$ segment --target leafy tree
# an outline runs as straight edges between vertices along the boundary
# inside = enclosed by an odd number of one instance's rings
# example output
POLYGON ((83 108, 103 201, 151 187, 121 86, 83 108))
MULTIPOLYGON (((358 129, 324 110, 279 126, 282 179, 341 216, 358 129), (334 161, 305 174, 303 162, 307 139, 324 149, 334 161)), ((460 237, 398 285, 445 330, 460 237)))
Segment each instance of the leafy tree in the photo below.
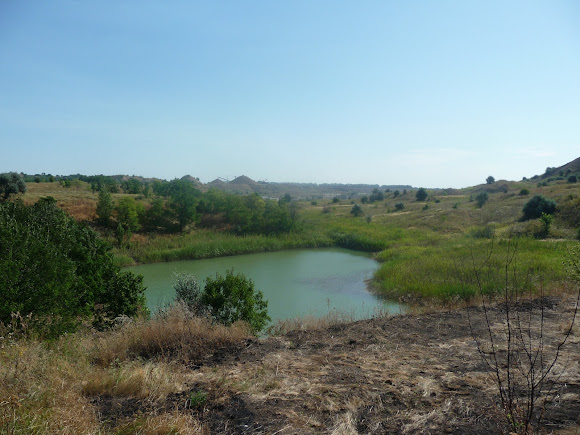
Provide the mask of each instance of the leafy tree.
POLYGON ((111 216, 114 209, 114 206, 110 192, 106 188, 102 188, 99 193, 97 207, 96 212, 100 223, 105 226, 109 226, 111 216))
POLYGON ((492 176, 488 176, 486 179, 486 183, 489 184, 493 184, 495 182, 495 178, 492 176))
POLYGON ((217 273, 215 278, 207 277, 205 287, 201 299, 203 304, 207 306, 212 317, 217 321, 226 325, 230 325, 239 320, 244 321, 248 323, 253 333, 257 333, 261 331, 271 319, 267 313, 267 306, 268 302, 264 300, 262 292, 254 290, 254 284, 252 280, 247 278, 242 273, 234 274, 233 270, 227 270, 225 277, 217 273))
POLYGON ((291 194, 287 193, 282 197, 280 198, 278 202, 280 206, 281 205, 286 204, 291 202, 292 200, 291 194))
POLYGON ((19 312, 23 315, 33 314, 41 323, 49 318, 51 324, 49 334, 54 336, 66 331, 74 330, 82 318, 113 318, 122 314, 133 316, 145 307, 144 290, 141 277, 128 272, 122 272, 114 263, 107 244, 91 229, 76 222, 56 206, 56 201, 51 197, 42 199, 30 207, 20 202, 0 204, 0 322, 10 322, 11 313, 19 312))
POLYGON ((150 208, 145 212, 146 224, 149 227, 154 230, 170 230, 172 225, 169 218, 170 213, 165 207, 164 202, 162 198, 158 197, 151 200, 150 208))
POLYGON ((428 195, 427 191, 423 188, 420 188, 416 193, 416 197, 417 201, 424 201, 427 199, 428 195))
POLYGON ((356 204, 352 207, 352 208, 350 212, 354 217, 358 217, 363 215, 364 213, 360 205, 356 204))
POLYGON ((361 197, 361 203, 365 204, 369 202, 369 197, 366 195, 365 195, 361 197))
POLYGON ((577 182, 577 178, 576 175, 571 175, 572 176, 569 176, 567 181, 569 182, 567 183, 575 183, 577 182))
POLYGON ((395 190, 393 193, 393 194, 395 198, 399 196, 400 195, 400 191, 399 190, 395 190))
POLYGON ((174 212, 175 216, 179 223, 180 230, 183 231, 187 225, 193 222, 197 219, 197 207, 201 193, 190 181, 179 179, 175 179, 170 182, 167 191, 171 199, 170 203, 170 207, 174 212))
POLYGON ((477 207, 481 208, 487 201, 489 197, 487 192, 483 191, 482 190, 475 198, 475 199, 477 203, 477 207))
POLYGON ((134 232, 140 230, 141 226, 139 222, 139 214, 138 209, 140 208, 133 197, 122 197, 118 202, 115 208, 117 215, 117 220, 123 227, 127 231, 134 232))
POLYGON ((543 213, 550 214, 555 213, 556 205, 555 201, 546 198, 542 195, 536 195, 526 203, 522 209, 523 215, 520 220, 524 221, 532 219, 539 219, 543 213))
POLYGON ((384 193, 375 188, 369 197, 369 201, 372 203, 376 201, 380 201, 384 200, 384 193))
POLYGON ((333 197, 332 202, 335 203, 339 203, 340 201, 339 197, 338 196, 334 196, 336 197, 333 197))
POLYGON ((404 204, 401 202, 397 203, 396 202, 395 207, 396 211, 402 211, 404 208, 404 204))
POLYGON ((9 199, 10 195, 26 192, 26 184, 22 177, 18 174, 14 172, 4 173, 0 174, 0 201, 5 201, 9 199))
POLYGON ((133 194, 137 194, 141 193, 142 188, 141 183, 138 179, 134 178, 130 178, 130 179, 124 182, 122 187, 125 193, 133 194))

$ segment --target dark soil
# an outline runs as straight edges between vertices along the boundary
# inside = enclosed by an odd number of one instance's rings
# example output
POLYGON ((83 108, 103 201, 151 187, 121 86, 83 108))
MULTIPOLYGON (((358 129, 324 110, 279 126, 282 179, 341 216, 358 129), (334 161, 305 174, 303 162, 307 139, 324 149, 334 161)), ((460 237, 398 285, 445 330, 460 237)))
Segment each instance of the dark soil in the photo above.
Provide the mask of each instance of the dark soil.
MULTIPOLYGON (((102 397, 95 399, 103 421, 116 422, 135 414, 180 409, 194 414, 212 434, 292 434, 325 433, 345 434, 426 433, 476 434, 507 433, 511 431, 500 402, 496 383, 479 354, 474 337, 485 347, 489 340, 488 322, 500 347, 506 311, 499 306, 485 312, 481 309, 460 309, 446 312, 378 318, 335 326, 324 330, 295 331, 280 337, 248 340, 230 352, 221 352, 202 364, 184 369, 194 372, 196 380, 187 391, 171 395, 162 403, 147 403, 133 399, 117 399, 102 397), (203 403, 191 404, 191 392, 202 392, 206 395, 203 403)), ((564 347, 544 388, 545 395, 535 403, 544 420, 533 419, 534 428, 541 433, 574 433, 580 426, 580 334, 577 326, 564 347)), ((546 361, 553 357, 572 316, 575 299, 551 299, 542 305, 535 301, 516 307, 522 315, 532 313, 531 336, 538 338, 542 306, 544 314, 543 336, 546 361)), ((496 354, 501 358, 506 352, 500 349, 496 354)))

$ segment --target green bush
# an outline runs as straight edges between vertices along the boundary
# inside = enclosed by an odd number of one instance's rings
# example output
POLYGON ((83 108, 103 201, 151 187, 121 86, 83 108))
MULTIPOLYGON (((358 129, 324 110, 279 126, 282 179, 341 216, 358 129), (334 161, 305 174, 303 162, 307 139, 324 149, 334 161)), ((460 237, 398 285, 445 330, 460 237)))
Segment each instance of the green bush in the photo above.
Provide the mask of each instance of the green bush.
POLYGON ((428 195, 427 191, 423 188, 419 188, 415 195, 418 202, 419 201, 424 201, 427 199, 428 195))
POLYGON ((189 310, 191 312, 197 315, 203 314, 205 311, 202 301, 202 293, 197 278, 192 274, 185 272, 180 273, 175 273, 173 286, 176 292, 176 300, 184 304, 189 310))
POLYGON ((479 227, 475 228, 470 231, 470 235, 474 238, 481 238, 490 239, 494 236, 495 232, 495 231, 494 227, 490 225, 485 225, 487 226, 479 227))
POLYGON ((524 221, 532 219, 539 219, 542 215, 542 213, 551 214, 555 213, 556 205, 555 201, 548 199, 541 195, 536 195, 527 202, 522 209, 523 215, 520 221, 524 221))
POLYGON ((0 174, 0 201, 6 201, 12 195, 26 192, 26 184, 21 176, 16 173, 13 172, 9 173, 4 173, 0 174))
POLYGON ((50 323, 50 331, 44 331, 47 335, 56 336, 64 332, 73 330, 85 319, 92 318, 101 322, 123 315, 133 316, 145 307, 144 289, 141 276, 136 276, 129 272, 120 272, 120 268, 114 265, 109 246, 91 229, 76 222, 57 207, 54 198, 43 198, 30 207, 19 202, 0 204, 0 323, 10 322, 12 313, 19 313, 23 316, 31 314, 38 320, 38 324, 50 323))
POLYGON ((521 189, 519 193, 520 196, 526 196, 530 194, 529 190, 524 188, 525 189, 521 189))
POLYGON ((202 303, 207 306, 212 317, 217 321, 225 325, 230 325, 239 320, 244 321, 248 323, 253 333, 257 333, 261 331, 271 319, 267 313, 267 301, 263 300, 263 295, 261 291, 255 291, 253 280, 246 278, 242 273, 234 274, 233 270, 228 270, 225 277, 217 273, 215 278, 207 277, 205 287, 202 296, 202 303))
POLYGON ((402 211, 404 208, 404 204, 401 202, 395 204, 395 209, 398 211, 402 211))
POLYGON ((476 199, 477 203, 477 207, 481 208, 487 201, 489 197, 487 192, 483 191, 478 194, 475 199, 476 199))
POLYGON ((358 217, 363 215, 364 213, 360 205, 356 204, 352 207, 352 208, 350 212, 354 217, 358 217))

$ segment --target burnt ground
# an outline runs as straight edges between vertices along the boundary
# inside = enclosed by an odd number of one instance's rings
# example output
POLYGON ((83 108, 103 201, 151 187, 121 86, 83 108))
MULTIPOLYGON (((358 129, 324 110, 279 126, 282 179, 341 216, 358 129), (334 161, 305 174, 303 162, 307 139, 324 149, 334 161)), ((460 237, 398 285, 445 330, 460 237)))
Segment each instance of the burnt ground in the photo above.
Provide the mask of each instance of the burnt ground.
MULTIPOLYGON (((151 403, 130 399, 97 398, 94 403, 99 407, 102 420, 114 423, 131 415, 178 409, 192 414, 201 421, 209 433, 240 434, 284 434, 333 433, 337 434, 430 433, 473 434, 506 433, 510 430, 499 399, 497 384, 487 370, 475 344, 474 335, 486 349, 491 329, 496 344, 501 372, 505 373, 505 310, 496 307, 488 311, 489 329, 482 308, 371 319, 320 330, 294 331, 283 336, 248 340, 229 352, 221 352, 208 361, 183 369, 191 372, 194 378, 187 390, 169 396, 161 402, 151 403), (202 399, 192 400, 192 395, 202 399)), ((580 329, 575 326, 543 389, 549 402, 537 401, 537 409, 543 416, 542 424, 533 423, 541 433, 580 433, 580 329)), ((545 367, 550 362, 572 316, 576 299, 565 298, 520 305, 518 313, 521 329, 536 344, 541 332, 544 341, 545 367), (543 330, 540 321, 542 305, 544 309, 543 330), (530 309, 533 315, 528 323, 530 309)), ((512 374, 519 383, 519 371, 515 368, 512 374)))

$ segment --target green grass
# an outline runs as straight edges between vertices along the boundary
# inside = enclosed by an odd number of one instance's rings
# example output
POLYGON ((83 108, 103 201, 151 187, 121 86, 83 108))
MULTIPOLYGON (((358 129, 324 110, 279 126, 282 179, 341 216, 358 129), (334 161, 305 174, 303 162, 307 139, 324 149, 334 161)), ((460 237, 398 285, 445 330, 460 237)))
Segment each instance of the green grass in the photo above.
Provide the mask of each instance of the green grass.
POLYGON ((503 239, 493 241, 487 239, 481 240, 466 236, 448 240, 436 246, 400 246, 382 251, 377 257, 384 262, 374 276, 375 285, 387 294, 393 296, 413 294, 428 298, 449 299, 457 295, 470 297, 482 291, 488 294, 500 292, 505 286, 505 269, 509 253, 515 253, 514 261, 509 266, 510 279, 515 272, 522 289, 536 291, 542 283, 549 290, 555 290, 569 277, 563 261, 569 256, 568 252, 575 242, 567 241, 541 241, 526 237, 509 240, 503 239), (476 273, 481 276, 480 286, 476 278, 476 273))
MULTIPOLYGON (((300 248, 339 247, 375 253, 377 260, 382 263, 374 278, 375 288, 392 296, 412 294, 443 299, 452 298, 459 294, 472 294, 477 290, 473 280, 473 269, 483 264, 492 236, 497 240, 486 274, 486 290, 491 291, 501 284, 503 241, 515 233, 518 247, 518 267, 521 273, 532 271, 535 277, 556 286, 567 277, 563 262, 578 233, 579 228, 569 228, 556 218, 548 241, 533 239, 538 229, 538 221, 518 222, 524 205, 533 195, 540 194, 561 202, 571 195, 579 196, 580 185, 556 181, 540 187, 536 181, 509 182, 501 180, 491 186, 481 185, 458 190, 430 191, 427 201, 417 201, 413 190, 395 197, 393 192, 386 193, 383 201, 362 205, 359 200, 343 200, 336 204, 330 200, 300 201, 300 226, 294 232, 275 236, 255 235, 239 236, 223 231, 194 228, 190 233, 170 235, 135 234, 129 247, 114 249, 114 255, 119 265, 205 258, 300 248), (477 208, 475 198, 483 189, 491 189, 487 203, 482 208, 477 208), (354 202, 363 208, 363 216, 356 218, 349 214, 354 202), (404 203, 404 211, 395 211, 395 203, 404 203), (529 196, 518 195, 523 188, 529 190, 529 196)), ((29 184, 28 200, 52 194, 66 210, 84 216, 90 216, 96 197, 86 189, 65 189, 54 183, 29 184)))

